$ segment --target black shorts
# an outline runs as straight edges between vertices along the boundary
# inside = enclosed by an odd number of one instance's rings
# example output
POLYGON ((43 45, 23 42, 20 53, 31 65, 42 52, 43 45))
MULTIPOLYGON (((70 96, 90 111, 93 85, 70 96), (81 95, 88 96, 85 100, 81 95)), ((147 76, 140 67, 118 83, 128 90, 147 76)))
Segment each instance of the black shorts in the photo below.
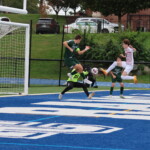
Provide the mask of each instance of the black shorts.
POLYGON ((67 60, 66 58, 64 62, 67 67, 72 68, 77 64, 81 64, 80 63, 76 58, 67 58, 67 60))
POLYGON ((118 82, 121 83, 122 81, 121 76, 116 76, 116 78, 113 78, 112 76, 112 83, 118 82))

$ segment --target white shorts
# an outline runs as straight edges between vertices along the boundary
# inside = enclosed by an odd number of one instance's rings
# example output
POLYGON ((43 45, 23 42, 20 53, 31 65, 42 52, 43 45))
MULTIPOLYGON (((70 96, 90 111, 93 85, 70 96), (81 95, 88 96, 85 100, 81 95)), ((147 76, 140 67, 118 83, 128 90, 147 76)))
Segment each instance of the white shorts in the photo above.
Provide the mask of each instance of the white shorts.
POLYGON ((126 65, 124 72, 126 72, 128 74, 133 70, 133 66, 131 65, 126 65))

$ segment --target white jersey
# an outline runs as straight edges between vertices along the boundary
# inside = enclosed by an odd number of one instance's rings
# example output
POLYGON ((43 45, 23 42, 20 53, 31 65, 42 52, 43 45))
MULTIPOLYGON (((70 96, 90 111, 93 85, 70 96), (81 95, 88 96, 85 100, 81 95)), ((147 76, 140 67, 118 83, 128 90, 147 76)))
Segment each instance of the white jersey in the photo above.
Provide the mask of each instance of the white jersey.
POLYGON ((128 65, 132 65, 133 67, 134 63, 134 59, 133 54, 134 50, 131 48, 129 47, 125 49, 126 59, 126 64, 128 65))
POLYGON ((119 66, 123 68, 126 68, 126 62, 125 61, 121 61, 119 65, 119 63, 116 62, 118 61, 114 61, 113 64, 105 71, 108 73, 112 70, 117 66, 119 66))

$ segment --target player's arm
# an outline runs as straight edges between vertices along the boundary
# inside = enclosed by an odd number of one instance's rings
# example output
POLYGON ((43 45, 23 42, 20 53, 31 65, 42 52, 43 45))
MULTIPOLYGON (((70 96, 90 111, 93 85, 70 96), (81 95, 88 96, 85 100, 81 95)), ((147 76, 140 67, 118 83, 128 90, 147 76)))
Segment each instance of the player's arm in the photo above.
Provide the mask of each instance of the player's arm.
POLYGON ((112 70, 110 73, 114 79, 115 78, 117 77, 113 74, 112 70))
POLYGON ((136 50, 136 48, 135 48, 131 45, 128 46, 133 49, 134 53, 136 50))
POLYGON ((63 45, 67 48, 72 52, 73 52, 73 49, 69 46, 67 41, 65 41, 64 40, 63 45))
POLYGON ((127 57, 123 54, 121 54, 119 55, 123 58, 125 58, 127 57))
POLYGON ((80 51, 78 48, 77 52, 80 56, 81 55, 90 49, 90 46, 86 46, 85 49, 80 51))

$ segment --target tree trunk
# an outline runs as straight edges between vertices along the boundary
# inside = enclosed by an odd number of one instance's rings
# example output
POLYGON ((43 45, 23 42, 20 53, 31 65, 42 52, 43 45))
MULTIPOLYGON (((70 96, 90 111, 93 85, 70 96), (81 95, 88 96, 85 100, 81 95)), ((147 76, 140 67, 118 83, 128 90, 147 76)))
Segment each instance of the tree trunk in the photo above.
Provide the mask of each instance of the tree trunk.
POLYGON ((76 14, 76 9, 77 8, 73 9, 74 13, 74 17, 76 14))
POLYGON ((40 2, 39 13, 42 14, 43 10, 43 0, 40 0, 40 2))
POLYGON ((122 25, 122 15, 120 15, 122 14, 118 15, 118 20, 119 30, 117 31, 122 32, 121 23, 122 25))
POLYGON ((58 13, 60 12, 56 11, 56 18, 58 22, 58 13))

